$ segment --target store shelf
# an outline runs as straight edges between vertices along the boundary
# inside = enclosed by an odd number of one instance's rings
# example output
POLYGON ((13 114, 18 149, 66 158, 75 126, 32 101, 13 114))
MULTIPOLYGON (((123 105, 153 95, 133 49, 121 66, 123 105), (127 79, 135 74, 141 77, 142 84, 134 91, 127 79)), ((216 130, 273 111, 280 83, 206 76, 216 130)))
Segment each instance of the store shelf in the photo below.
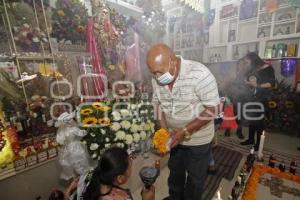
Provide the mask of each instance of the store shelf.
POLYGON ((220 22, 233 20, 237 20, 238 18, 237 14, 236 16, 233 16, 225 18, 221 18, 220 21, 220 22))
POLYGON ((262 23, 258 24, 258 27, 262 27, 271 26, 272 24, 272 22, 267 22, 269 23, 262 23))
POLYGON ((284 20, 277 21, 273 22, 276 24, 274 25, 278 25, 290 23, 295 23, 296 22, 296 18, 290 18, 292 19, 284 20))
POLYGON ((243 24, 257 22, 257 17, 254 17, 254 18, 242 20, 239 20, 239 24, 243 24))
POLYGON ((49 159, 43 162, 41 162, 29 167, 26 167, 26 168, 22 170, 17 171, 16 172, 14 168, 7 170, 9 171, 5 171, 1 173, 0 174, 0 181, 8 178, 22 173, 33 169, 46 164, 50 162, 54 161, 58 158, 56 157, 49 159))
POLYGON ((261 58, 264 60, 278 60, 291 59, 300 59, 300 57, 282 57, 280 58, 261 58))

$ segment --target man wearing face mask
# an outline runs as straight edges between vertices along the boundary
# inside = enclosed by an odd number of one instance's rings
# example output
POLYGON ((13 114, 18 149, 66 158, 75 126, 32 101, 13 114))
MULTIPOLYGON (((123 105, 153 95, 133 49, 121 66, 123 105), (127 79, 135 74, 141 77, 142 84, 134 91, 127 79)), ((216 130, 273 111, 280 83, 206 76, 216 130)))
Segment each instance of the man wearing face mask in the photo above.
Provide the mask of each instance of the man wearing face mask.
POLYGON ((211 144, 214 134, 214 125, 213 120, 218 112, 217 107, 219 103, 219 97, 217 85, 215 78, 205 66, 198 62, 187 60, 175 55, 169 47, 164 44, 157 44, 150 49, 147 55, 147 63, 150 70, 153 75, 153 103, 158 105, 160 114, 160 126, 168 129, 171 135, 171 147, 170 158, 168 164, 170 171, 170 175, 168 180, 169 190, 169 199, 174 200, 197 200, 201 199, 203 185, 207 174, 211 144))

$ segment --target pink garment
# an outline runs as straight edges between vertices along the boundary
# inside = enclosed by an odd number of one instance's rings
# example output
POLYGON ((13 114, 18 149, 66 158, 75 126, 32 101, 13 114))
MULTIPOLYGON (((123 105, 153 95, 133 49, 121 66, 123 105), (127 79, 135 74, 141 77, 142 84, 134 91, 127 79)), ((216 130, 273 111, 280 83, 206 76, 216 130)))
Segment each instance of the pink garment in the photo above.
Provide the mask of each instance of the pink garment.
POLYGON ((126 80, 130 81, 137 82, 142 80, 141 68, 140 63, 139 41, 139 37, 137 33, 135 31, 134 36, 134 42, 131 46, 127 48, 125 55, 125 64, 126 70, 125 72, 126 76, 126 80))
MULTIPOLYGON (((94 21, 91 17, 88 21, 87 28, 86 38, 87 52, 91 54, 92 73, 95 74, 99 75, 106 76, 106 73, 101 61, 102 61, 100 55, 98 51, 97 45, 96 38, 94 34, 94 21)), ((99 76, 92 78, 94 88, 94 94, 87 94, 89 95, 100 96, 104 94, 105 86, 107 84, 106 80, 103 80, 103 78, 99 76)), ((106 97, 101 97, 104 98, 106 97)))

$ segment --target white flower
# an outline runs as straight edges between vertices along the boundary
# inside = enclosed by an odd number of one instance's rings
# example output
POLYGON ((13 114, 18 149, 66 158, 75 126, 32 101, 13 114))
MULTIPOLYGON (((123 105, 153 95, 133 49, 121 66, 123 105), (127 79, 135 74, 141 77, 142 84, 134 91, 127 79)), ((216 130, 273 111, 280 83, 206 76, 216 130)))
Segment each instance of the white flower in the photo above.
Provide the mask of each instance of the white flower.
POLYGON ((121 122, 121 126, 125 129, 127 130, 131 127, 131 123, 129 121, 125 120, 121 122))
POLYGON ((111 145, 112 144, 109 143, 105 144, 105 148, 109 148, 111 145))
POLYGON ((146 132, 145 131, 141 131, 140 136, 142 140, 145 140, 147 136, 146 132))
POLYGON ((134 133, 133 136, 134 143, 135 141, 136 143, 140 141, 141 138, 139 134, 138 133, 134 133))
POLYGON ((150 105, 150 102, 147 102, 146 105, 150 105))
POLYGON ((85 141, 81 142, 86 145, 88 143, 85 141))
POLYGON ((132 104, 131 107, 132 110, 135 110, 136 109, 136 105, 134 104, 132 104))
POLYGON ((145 131, 149 131, 151 128, 150 124, 148 123, 146 123, 143 128, 145 131))
POLYGON ((103 129, 100 130, 102 135, 106 134, 106 131, 103 129))
POLYGON ((117 146, 121 148, 124 148, 124 144, 122 143, 117 143, 117 146))
POLYGON ((155 131, 154 127, 155 129, 155 124, 152 122, 149 123, 149 124, 151 128, 151 131, 154 132, 155 131))
POLYGON ((90 146, 90 150, 93 151, 98 149, 99 145, 95 143, 92 143, 90 146))
POLYGON ((93 133, 91 133, 91 136, 93 137, 97 136, 93 133))
POLYGON ((135 124, 132 124, 131 128, 131 132, 134 133, 138 132, 140 130, 140 126, 139 125, 134 123, 135 124))
POLYGON ((124 131, 118 131, 116 134, 116 138, 120 140, 124 140, 125 139, 125 135, 126 135, 124 131))
POLYGON ((105 142, 109 142, 110 140, 110 139, 106 137, 105 140, 105 142))
POLYGON ((132 135, 128 134, 125 136, 125 143, 128 144, 132 144, 133 140, 133 139, 132 135))
POLYGON ((135 119, 133 119, 132 122, 135 123, 138 121, 135 119))
POLYGON ((121 114, 119 112, 115 111, 112 112, 113 120, 116 121, 120 121, 121 119, 121 114))
POLYGON ((130 115, 130 114, 129 110, 125 109, 121 109, 120 112, 123 117, 126 117, 130 115))
POLYGON ((98 156, 97 155, 95 152, 92 156, 93 160, 94 159, 98 156))
POLYGON ((121 127, 120 123, 116 122, 113 122, 111 126, 111 129, 114 131, 118 131, 121 127))

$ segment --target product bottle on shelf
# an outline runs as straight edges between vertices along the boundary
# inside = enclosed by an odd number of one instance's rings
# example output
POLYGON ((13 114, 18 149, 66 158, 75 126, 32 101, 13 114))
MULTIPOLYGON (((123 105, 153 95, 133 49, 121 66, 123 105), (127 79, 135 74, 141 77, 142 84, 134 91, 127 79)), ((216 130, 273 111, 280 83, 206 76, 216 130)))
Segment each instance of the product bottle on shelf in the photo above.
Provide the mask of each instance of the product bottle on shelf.
POLYGON ((219 61, 218 60, 217 53, 215 53, 214 57, 214 61, 215 63, 219 61))
POLYGON ((291 33, 289 25, 286 30, 285 34, 290 34, 291 33))
POLYGON ((258 33, 257 36, 258 38, 262 38, 266 37, 266 34, 263 28, 260 28, 258 33))
POLYGON ((274 43, 272 50, 272 58, 276 58, 277 56, 276 55, 276 50, 277 52, 276 47, 276 45, 274 43))
POLYGON ((282 160, 279 166, 280 171, 285 172, 286 167, 285 166, 285 162, 283 161, 282 160))
POLYGON ((289 172, 295 175, 296 175, 296 171, 297 165, 296 160, 293 160, 290 164, 290 168, 289 172))
POLYGON ((233 57, 234 60, 238 60, 239 58, 239 51, 238 46, 236 46, 235 51, 233 57))
POLYGON ((218 54, 217 60, 219 61, 217 62, 221 62, 222 60, 221 54, 218 54))
POLYGON ((247 157, 246 163, 247 169, 246 168, 247 172, 250 172, 254 163, 255 159, 254 151, 254 147, 252 147, 250 151, 250 153, 247 157))
POLYGON ((268 165, 273 168, 275 167, 276 162, 276 158, 272 153, 269 158, 269 164, 268 165))
POLYGON ((257 42, 255 45, 255 52, 258 56, 259 55, 258 44, 257 42))
POLYGON ((283 57, 287 57, 287 45, 285 44, 283 48, 283 57))

